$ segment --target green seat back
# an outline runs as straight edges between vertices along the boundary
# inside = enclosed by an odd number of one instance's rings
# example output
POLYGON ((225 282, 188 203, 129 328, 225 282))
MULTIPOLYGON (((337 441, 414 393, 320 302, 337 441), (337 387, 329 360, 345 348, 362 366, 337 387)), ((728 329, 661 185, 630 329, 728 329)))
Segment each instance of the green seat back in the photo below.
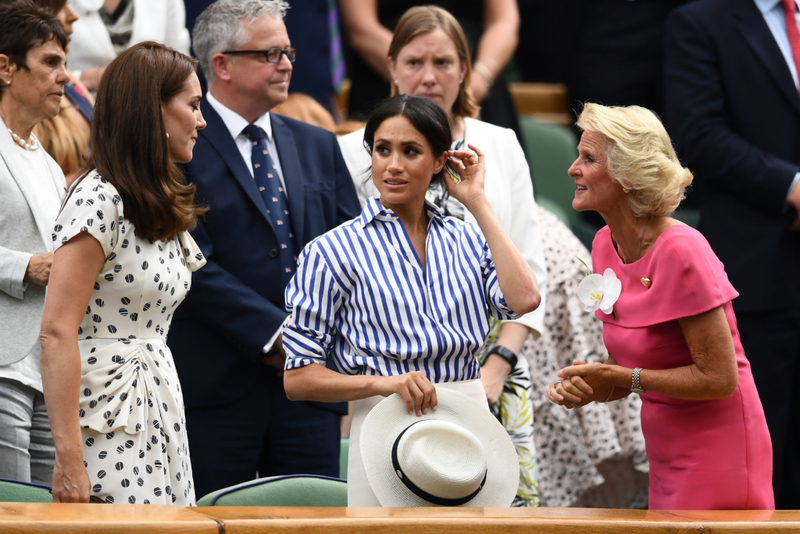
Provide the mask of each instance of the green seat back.
POLYGON ((22 502, 51 503, 53 502, 49 487, 37 484, 16 481, 5 479, 0 479, 0 502, 22 502))
POLYGON ((573 180, 569 178, 567 171, 577 157, 577 138, 571 130, 563 126, 549 123, 526 116, 519 117, 524 139, 524 150, 531 172, 536 199, 546 198, 561 209, 553 210, 561 218, 566 216, 565 224, 571 227, 579 216, 572 206, 575 188, 573 180))
POLYGON ((292 475, 262 478, 212 492, 198 500, 198 506, 288 506, 319 507, 347 507, 347 486, 345 480, 315 475, 292 475))
POLYGON ((346 481, 347 477, 349 448, 349 438, 341 438, 340 449, 340 478, 346 481))

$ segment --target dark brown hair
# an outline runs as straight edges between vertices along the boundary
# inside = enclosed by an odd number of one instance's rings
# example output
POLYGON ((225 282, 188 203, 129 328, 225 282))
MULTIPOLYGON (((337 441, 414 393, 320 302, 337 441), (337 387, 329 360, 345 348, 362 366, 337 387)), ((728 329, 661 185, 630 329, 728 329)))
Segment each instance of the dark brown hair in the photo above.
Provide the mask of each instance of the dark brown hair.
MULTIPOLYGON (((48 10, 37 6, 28 0, 17 0, 9 2, 5 0, 0 0, 0 53, 8 56, 12 62, 22 69, 28 69, 26 61, 28 52, 32 49, 42 45, 54 39, 59 43, 62 49, 66 49, 67 41, 63 27, 55 15, 48 10)), ((0 84, 0 99, 2 99, 5 84, 0 84)))
POLYGON ((84 169, 84 175, 94 169, 117 189, 124 204, 125 217, 133 223, 139 236, 152 240, 169 240, 182 230, 192 230, 196 225, 196 217, 208 210, 195 204, 195 186, 185 184, 181 173, 169 155, 165 126, 162 115, 162 105, 168 102, 184 88, 190 75, 195 72, 197 62, 181 53, 158 43, 146 41, 129 48, 109 64, 102 78, 98 89, 91 131, 92 153, 84 169))
MULTIPOLYGON (((456 100, 453 105, 452 110, 444 110, 456 116, 477 118, 480 108, 472 95, 470 82, 472 70, 469 47, 461 26, 452 14, 439 6, 417 6, 407 10, 400 19, 395 29, 388 54, 392 61, 396 63, 400 50, 418 35, 432 32, 440 27, 452 40, 462 65, 466 65, 466 72, 456 100)), ((391 96, 398 95, 399 89, 392 80, 391 85, 391 96)))
POLYGON ((30 0, 38 6, 48 10, 53 14, 57 16, 67 3, 67 0, 30 0))

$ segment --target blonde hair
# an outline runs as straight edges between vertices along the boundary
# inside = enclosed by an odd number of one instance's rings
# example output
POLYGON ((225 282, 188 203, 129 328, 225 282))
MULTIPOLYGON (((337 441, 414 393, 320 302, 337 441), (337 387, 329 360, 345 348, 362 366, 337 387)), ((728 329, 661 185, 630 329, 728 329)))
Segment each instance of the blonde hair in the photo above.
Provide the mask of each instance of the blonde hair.
POLYGON ((335 120, 328 111, 312 97, 308 95, 300 93, 290 93, 286 101, 272 108, 270 111, 275 114, 282 115, 334 132, 336 128, 335 120))
POLYGON ((605 153, 609 175, 625 189, 630 191, 627 197, 632 209, 637 216, 651 214, 657 216, 670 216, 684 198, 685 189, 693 180, 693 174, 680 163, 665 128, 654 112, 638 106, 608 107, 591 103, 586 103, 576 125, 583 131, 599 133, 607 139, 605 153))
POLYGON ((76 109, 67 110, 72 105, 66 97, 62 97, 60 113, 54 117, 45 119, 34 127, 33 133, 47 152, 61 167, 70 184, 89 157, 89 137, 84 126, 79 123, 83 118, 76 109))
MULTIPOLYGON (((416 36, 432 32, 440 28, 452 39, 462 65, 466 65, 466 72, 463 80, 459 88, 459 92, 451 110, 446 110, 455 116, 477 118, 480 108, 472 94, 470 81, 472 72, 471 59, 470 53, 466 38, 458 21, 446 10, 437 6, 417 6, 407 10, 400 19, 395 29, 388 54, 392 61, 396 62, 401 49, 416 36)), ((399 89, 393 80, 391 86, 391 96, 399 95, 399 89)))

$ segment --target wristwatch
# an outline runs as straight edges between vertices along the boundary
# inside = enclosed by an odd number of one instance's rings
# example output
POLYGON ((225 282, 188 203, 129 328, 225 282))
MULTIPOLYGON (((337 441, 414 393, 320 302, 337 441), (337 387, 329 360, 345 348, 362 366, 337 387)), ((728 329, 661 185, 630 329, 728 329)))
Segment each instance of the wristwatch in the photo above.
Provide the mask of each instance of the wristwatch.
POLYGON ((632 372, 632 381, 630 389, 632 393, 635 393, 640 395, 645 392, 641 386, 640 379, 640 374, 643 368, 634 368, 632 372))
POLYGON ((518 359, 517 355, 512 351, 506 347, 501 345, 495 345, 490 351, 487 357, 487 362, 490 355, 496 354, 506 360, 511 366, 512 370, 516 367, 518 359))

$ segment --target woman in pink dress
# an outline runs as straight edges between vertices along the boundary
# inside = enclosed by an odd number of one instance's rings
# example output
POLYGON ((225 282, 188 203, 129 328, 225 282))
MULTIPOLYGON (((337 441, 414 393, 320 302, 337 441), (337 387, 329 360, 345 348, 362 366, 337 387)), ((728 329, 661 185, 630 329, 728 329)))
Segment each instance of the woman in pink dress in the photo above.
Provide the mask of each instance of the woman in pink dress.
POLYGON ((771 445, 762 407, 741 343, 731 302, 738 294, 729 282, 723 266, 700 233, 670 217, 682 199, 685 187, 692 181, 691 173, 680 165, 665 129, 653 112, 640 107, 612 108, 587 103, 577 123, 583 131, 578 158, 568 170, 576 185, 573 208, 600 212, 607 224, 594 238, 592 255, 594 275, 582 283, 584 304, 603 322, 605 343, 611 356, 605 364, 576 362, 558 372, 558 379, 547 389, 551 401, 571 409, 593 402, 611 402, 633 393, 642 395, 642 425, 650 467, 650 509, 774 509, 771 445))

